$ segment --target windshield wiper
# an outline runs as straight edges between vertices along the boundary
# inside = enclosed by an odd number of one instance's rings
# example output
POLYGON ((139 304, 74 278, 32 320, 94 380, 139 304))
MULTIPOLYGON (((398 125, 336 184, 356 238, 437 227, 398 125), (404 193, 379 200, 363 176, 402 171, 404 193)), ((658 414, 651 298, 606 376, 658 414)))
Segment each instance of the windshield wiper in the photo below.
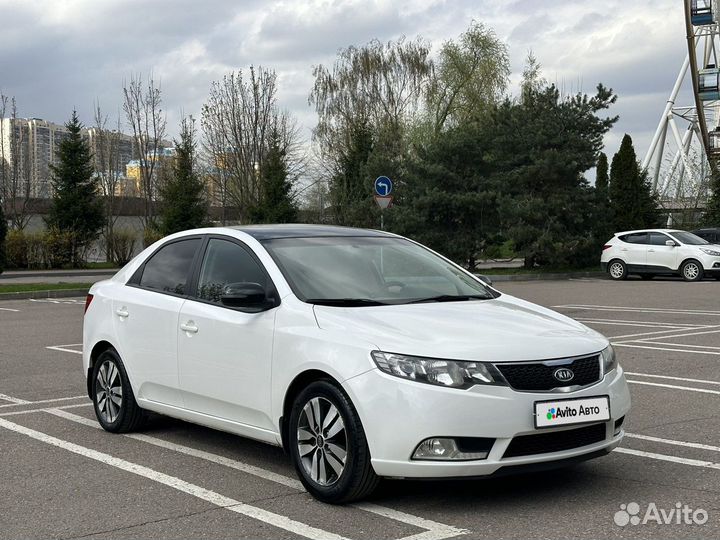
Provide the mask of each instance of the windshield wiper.
POLYGON ((438 302, 443 302, 464 301, 480 299, 483 300, 488 300, 492 298, 491 296, 483 295, 451 295, 445 294, 436 296, 414 300, 407 302, 409 304, 421 303, 438 302))
POLYGON ((371 299, 357 298, 332 298, 328 299, 324 298, 312 298, 310 299, 306 299, 305 302, 320 305, 344 307, 372 306, 387 305, 386 303, 371 299))

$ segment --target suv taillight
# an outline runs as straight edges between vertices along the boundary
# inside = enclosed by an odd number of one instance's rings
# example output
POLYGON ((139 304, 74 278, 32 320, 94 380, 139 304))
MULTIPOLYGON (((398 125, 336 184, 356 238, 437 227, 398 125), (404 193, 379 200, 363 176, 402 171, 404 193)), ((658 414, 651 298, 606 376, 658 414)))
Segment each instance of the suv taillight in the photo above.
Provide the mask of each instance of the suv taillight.
POLYGON ((87 294, 85 304, 84 313, 86 313, 94 297, 92 294, 87 294))
POLYGON ((602 249, 603 251, 612 247, 612 245, 607 244, 605 245, 604 245, 602 249))

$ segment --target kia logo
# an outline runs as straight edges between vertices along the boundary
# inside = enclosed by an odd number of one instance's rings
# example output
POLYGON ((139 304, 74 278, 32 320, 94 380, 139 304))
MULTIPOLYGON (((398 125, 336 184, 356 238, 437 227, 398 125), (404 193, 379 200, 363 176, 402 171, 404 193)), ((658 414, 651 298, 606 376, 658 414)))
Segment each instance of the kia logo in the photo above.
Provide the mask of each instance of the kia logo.
POLYGON ((561 382, 570 382, 574 377, 574 372, 568 368, 559 368, 554 371, 553 375, 555 379, 561 382))

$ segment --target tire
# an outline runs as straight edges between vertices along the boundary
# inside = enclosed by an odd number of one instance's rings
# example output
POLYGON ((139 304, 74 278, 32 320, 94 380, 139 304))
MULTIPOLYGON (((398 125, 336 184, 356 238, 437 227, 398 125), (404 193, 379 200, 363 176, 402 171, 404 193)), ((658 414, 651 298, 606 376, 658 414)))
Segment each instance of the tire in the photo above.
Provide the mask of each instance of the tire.
POLYGON ((123 433, 136 430, 141 427, 145 420, 145 413, 137 404, 124 366, 116 350, 110 349, 100 354, 95 362, 92 373, 92 397, 95 413, 98 421, 105 430, 114 433, 123 433), (107 395, 112 395, 115 399, 107 399, 107 395))
POLYGON ((301 481, 309 493, 322 502, 333 504, 340 504, 358 500, 369 496, 379 483, 379 477, 375 474, 370 461, 370 454, 365 435, 359 416, 347 395, 330 380, 320 380, 310 384, 298 394, 293 403, 290 415, 288 437, 290 454, 301 481), (319 415, 319 431, 315 418, 319 415))
POLYGON ((701 263, 695 260, 690 259, 684 262, 681 267, 680 270, 681 275, 685 281, 689 281, 689 282, 702 280, 704 271, 701 263))
POLYGON ((653 274, 640 274, 641 279, 644 280, 652 280, 654 276, 653 274))
POLYGON ((623 280, 627 278, 628 273, 626 264, 622 260, 616 259, 608 262, 608 273, 611 279, 616 280, 623 280))

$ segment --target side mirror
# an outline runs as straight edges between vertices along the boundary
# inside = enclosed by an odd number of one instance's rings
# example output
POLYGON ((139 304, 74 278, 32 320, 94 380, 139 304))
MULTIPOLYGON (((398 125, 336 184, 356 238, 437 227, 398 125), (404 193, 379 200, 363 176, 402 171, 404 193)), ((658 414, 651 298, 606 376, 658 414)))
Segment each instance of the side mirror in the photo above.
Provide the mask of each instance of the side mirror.
POLYGON ((675 241, 671 240, 666 240, 665 245, 671 247, 676 247, 677 245, 675 241))
POLYGON ((492 286, 493 284, 492 280, 487 276, 479 274, 478 273, 477 277, 488 286, 492 286))
POLYGON ((240 282, 226 285, 223 290, 220 300, 223 305, 232 308, 267 308, 273 306, 274 302, 268 298, 266 290, 260 284, 252 282, 240 282))

